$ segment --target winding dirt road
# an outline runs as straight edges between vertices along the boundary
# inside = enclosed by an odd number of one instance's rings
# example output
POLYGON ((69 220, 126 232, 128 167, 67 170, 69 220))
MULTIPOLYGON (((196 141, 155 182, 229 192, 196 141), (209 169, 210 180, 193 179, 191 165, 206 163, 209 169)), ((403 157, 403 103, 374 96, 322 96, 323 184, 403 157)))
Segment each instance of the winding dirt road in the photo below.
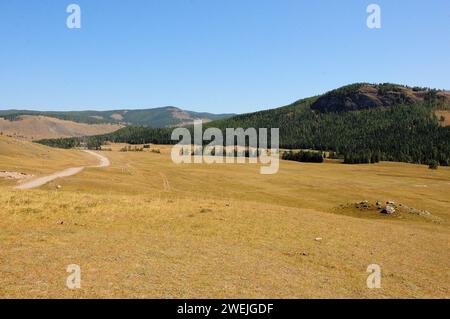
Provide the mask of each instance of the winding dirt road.
POLYGON ((89 150, 85 150, 84 152, 88 153, 96 157, 100 160, 100 164, 96 166, 94 166, 92 167, 101 168, 110 166, 110 162, 108 158, 104 156, 89 150))
MULTIPOLYGON (((15 189, 25 190, 34 188, 39 187, 47 183, 56 179, 71 176, 79 173, 86 167, 73 167, 47 176, 39 177, 23 183, 15 187, 15 189)), ((95 166, 88 166, 90 167, 101 168, 110 166, 110 162, 108 158, 92 151, 85 150, 84 152, 88 153, 98 158, 100 161, 99 165, 95 166)))

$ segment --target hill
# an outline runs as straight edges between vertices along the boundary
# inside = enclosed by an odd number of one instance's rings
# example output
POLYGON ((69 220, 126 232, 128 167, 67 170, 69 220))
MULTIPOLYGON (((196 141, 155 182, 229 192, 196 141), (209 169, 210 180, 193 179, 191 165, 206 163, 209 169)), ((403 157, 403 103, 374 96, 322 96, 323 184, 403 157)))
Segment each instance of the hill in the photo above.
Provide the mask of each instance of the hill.
POLYGON ((335 112, 350 111, 383 107, 389 107, 397 105, 409 105, 427 102, 432 102, 446 104, 450 103, 450 95, 448 92, 435 90, 426 88, 416 87, 412 88, 405 86, 387 83, 381 84, 357 83, 340 88, 329 92, 318 99, 311 107, 313 110, 317 110, 321 112, 335 112))
POLYGON ((162 107, 160 108, 129 110, 125 109, 120 110, 100 111, 81 111, 59 112, 30 111, 26 110, 12 110, 0 111, 0 117, 10 121, 15 121, 25 115, 34 116, 42 116, 80 123, 91 124, 108 124, 131 125, 138 125, 154 127, 168 127, 192 124, 194 120, 200 119, 206 122, 230 117, 234 114, 221 114, 203 113, 187 111, 174 107, 162 107))
POLYGON ((119 129, 124 126, 119 124, 90 124, 82 123, 50 117, 38 115, 20 115, 15 118, 15 120, 7 120, 0 117, 0 134, 22 139, 33 140, 39 139, 87 136, 110 133, 119 129))
MULTIPOLYGON (((204 128, 217 127, 223 130, 228 127, 235 128, 280 128, 280 144, 281 148, 310 149, 325 151, 334 151, 343 156, 349 155, 357 157, 363 156, 369 158, 374 154, 382 160, 418 163, 427 163, 433 160, 439 161, 443 165, 450 164, 450 127, 443 126, 435 114, 436 110, 449 109, 448 93, 432 89, 412 88, 391 84, 372 85, 364 84, 354 84, 327 93, 323 95, 300 100, 284 107, 235 116, 227 119, 218 120, 205 124, 204 128), (329 101, 331 106, 327 107, 324 101, 329 101), (373 104, 363 102, 371 100, 373 104)), ((135 144, 144 143, 174 143, 170 139, 172 129, 136 127, 126 127, 113 133, 89 138, 100 143, 105 141, 124 142, 135 144)), ((66 147, 75 145, 74 141, 61 140, 41 141, 49 145, 66 147)))

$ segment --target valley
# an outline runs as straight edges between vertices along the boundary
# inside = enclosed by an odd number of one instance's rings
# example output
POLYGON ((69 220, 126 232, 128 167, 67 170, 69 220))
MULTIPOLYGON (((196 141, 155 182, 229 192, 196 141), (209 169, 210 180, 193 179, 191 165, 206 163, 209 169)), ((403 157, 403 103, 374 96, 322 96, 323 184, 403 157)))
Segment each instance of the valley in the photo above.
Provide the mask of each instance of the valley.
MULTIPOLYGON (((9 298, 68 297, 207 298, 329 298, 444 297, 449 295, 448 249, 450 206, 450 169, 445 166, 434 172, 423 165, 384 162, 370 165, 345 165, 333 160, 318 164, 281 161, 279 174, 261 176, 258 165, 240 164, 193 164, 175 165, 170 158, 170 146, 152 145, 150 150, 139 152, 120 152, 124 145, 111 144, 108 151, 99 151, 112 163, 108 168, 87 167, 79 174, 56 180, 31 190, 14 190, 15 180, 2 180, 0 186, 0 199, 3 205, 0 215, 0 295, 9 298), (408 214, 392 216, 356 209, 342 210, 341 205, 363 201, 393 201, 430 212, 439 220, 408 214), (71 291, 65 286, 66 268, 70 264, 79 264, 82 270, 82 289, 71 291), (374 263, 382 266, 382 289, 371 290, 366 288, 367 266, 374 263)), ((43 174, 37 154, 47 153, 49 163, 54 160, 55 166, 98 165, 98 160, 89 154, 75 150, 63 150, 2 138, 1 148, 12 147, 16 157, 26 153, 27 161, 15 161, 14 170, 36 175, 43 174)), ((12 165, 8 158, 0 157, 1 167, 12 165)))

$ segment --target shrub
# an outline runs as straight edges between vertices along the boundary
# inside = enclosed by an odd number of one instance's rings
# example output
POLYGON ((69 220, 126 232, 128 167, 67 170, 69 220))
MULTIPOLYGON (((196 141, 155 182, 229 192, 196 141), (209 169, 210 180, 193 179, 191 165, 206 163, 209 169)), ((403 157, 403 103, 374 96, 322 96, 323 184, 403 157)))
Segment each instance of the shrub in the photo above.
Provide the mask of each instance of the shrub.
POLYGON ((300 151, 298 152, 288 151, 283 153, 282 158, 284 160, 296 161, 300 162, 321 163, 324 161, 323 155, 322 152, 308 151, 300 151))
POLYGON ((438 169, 439 163, 435 160, 431 160, 429 163, 429 169, 433 169, 434 170, 438 169))

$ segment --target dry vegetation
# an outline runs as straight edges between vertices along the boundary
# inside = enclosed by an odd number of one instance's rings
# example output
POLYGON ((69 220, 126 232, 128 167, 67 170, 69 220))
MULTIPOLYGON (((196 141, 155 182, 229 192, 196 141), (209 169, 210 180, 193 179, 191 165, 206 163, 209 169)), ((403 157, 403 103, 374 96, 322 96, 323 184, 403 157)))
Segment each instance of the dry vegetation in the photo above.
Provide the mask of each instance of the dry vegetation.
MULTIPOLYGON (((97 160, 88 154, 74 150, 66 150, 54 149, 30 142, 13 139, 4 136, 0 136, 0 171, 37 176, 50 174, 54 172, 72 167, 97 164, 97 160)), ((12 185, 16 182, 6 180, 0 178, 0 185, 12 185)))
POLYGON ((15 121, 11 121, 0 118, 0 131, 3 135, 7 135, 27 140, 34 140, 52 138, 59 138, 79 136, 86 136, 104 134, 113 132, 123 127, 122 125, 112 124, 88 124, 58 119, 53 117, 25 115, 15 121))
MULTIPOLYGON (((273 175, 260 175, 258 165, 176 165, 171 162, 168 148, 161 148, 161 155, 150 152, 118 152, 123 145, 111 145, 111 152, 102 152, 111 160, 112 166, 102 169, 88 168, 78 175, 52 182, 38 189, 27 191, 12 190, 13 181, 3 181, 0 187, 0 297, 18 297, 222 297, 279 298, 316 297, 362 298, 371 297, 450 297, 449 263, 450 169, 444 168, 432 171, 423 166, 394 163, 352 166, 335 163, 311 164, 281 161, 280 173, 273 175), (339 205, 364 200, 393 200, 418 209, 426 209, 439 218, 440 222, 414 216, 388 216, 356 210, 340 211, 339 205), (82 270, 82 289, 73 291, 65 288, 68 264, 79 264, 82 270), (382 289, 369 290, 366 286, 367 266, 374 263, 382 266, 382 289)), ((0 140, 0 169, 6 166, 37 175, 57 170, 57 166, 74 166, 96 160, 80 152, 55 150, 40 146, 0 140)))
POLYGON ((446 126, 450 126, 450 110, 439 110, 434 112, 437 118, 441 124, 441 125, 446 126))

